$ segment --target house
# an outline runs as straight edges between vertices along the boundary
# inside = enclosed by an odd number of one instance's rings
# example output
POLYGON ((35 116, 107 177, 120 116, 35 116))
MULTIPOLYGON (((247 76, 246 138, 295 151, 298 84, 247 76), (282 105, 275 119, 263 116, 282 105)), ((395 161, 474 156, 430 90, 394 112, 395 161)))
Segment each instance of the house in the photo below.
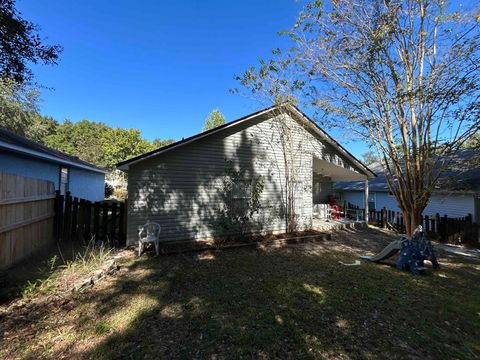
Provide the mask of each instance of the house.
POLYGON ((127 243, 134 243, 137 239, 138 227, 149 220, 159 223, 162 227, 162 240, 202 239, 215 238, 223 233, 219 222, 228 201, 243 202, 249 197, 240 193, 227 196, 223 184, 227 166, 232 166, 247 176, 245 180, 263 178, 264 186, 260 196, 261 207, 248 227, 250 233, 276 233, 285 232, 287 227, 287 198, 294 198, 293 206, 298 229, 312 228, 313 204, 327 201, 328 195, 333 194, 333 182, 341 180, 353 180, 364 181, 376 175, 326 133, 297 108, 292 106, 272 106, 216 128, 120 163, 117 168, 128 173, 127 243), (295 191, 287 192, 287 171, 293 175, 288 183, 295 187, 295 191))
MULTIPOLYGON (((478 164, 466 167, 470 159, 479 159, 480 155, 477 150, 466 149, 459 152, 453 162, 453 167, 444 173, 439 180, 438 185, 433 193, 429 203, 422 214, 430 216, 438 214, 442 216, 446 215, 453 218, 458 217, 464 217, 470 213, 473 217, 474 221, 480 222, 480 168, 478 168, 478 164)), ((395 198, 389 188, 385 175, 382 170, 381 164, 376 163, 369 166, 378 176, 374 179, 368 182, 368 187, 369 191, 368 204, 369 208, 378 210, 384 208, 397 212, 400 211, 395 198)), ((365 183, 357 181, 351 182, 337 182, 334 186, 340 200, 363 208, 365 205, 364 197, 365 183)))
POLYGON ((4 129, 0 128, 0 172, 5 172, 32 178, 48 180, 54 183, 55 189, 60 191, 63 195, 67 190, 74 196, 92 201, 104 200, 104 191, 105 175, 106 171, 95 166, 78 158, 50 148, 30 140, 4 129))

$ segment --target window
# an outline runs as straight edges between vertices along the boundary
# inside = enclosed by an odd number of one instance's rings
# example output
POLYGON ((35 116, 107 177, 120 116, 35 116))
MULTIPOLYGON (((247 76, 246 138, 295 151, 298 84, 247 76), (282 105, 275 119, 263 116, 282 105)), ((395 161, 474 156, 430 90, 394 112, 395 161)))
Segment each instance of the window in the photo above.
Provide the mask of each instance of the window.
POLYGON ((232 191, 232 198, 235 199, 247 199, 247 200, 251 198, 252 188, 252 184, 247 181, 240 181, 238 182, 233 184, 232 191))
POLYGON ((62 167, 60 170, 60 188, 59 186, 60 193, 61 195, 65 195, 68 190, 69 192, 69 169, 67 168, 62 167))
POLYGON ((375 210, 376 208, 376 193, 374 192, 372 193, 370 193, 368 199, 368 206, 370 210, 375 210))
POLYGON ((232 185, 232 190, 230 195, 231 199, 231 204, 233 210, 234 208, 236 212, 242 212, 247 211, 248 202, 251 198, 252 194, 252 184, 247 181, 238 181, 232 185))

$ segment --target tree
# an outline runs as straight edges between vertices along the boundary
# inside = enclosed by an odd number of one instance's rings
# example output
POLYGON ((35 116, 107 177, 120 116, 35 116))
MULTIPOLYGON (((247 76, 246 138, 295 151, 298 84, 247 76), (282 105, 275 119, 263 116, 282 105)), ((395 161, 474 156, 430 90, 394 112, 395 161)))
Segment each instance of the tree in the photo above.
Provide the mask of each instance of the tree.
POLYGON ((421 214, 428 203, 439 177, 446 169, 459 149, 480 127, 480 38, 478 9, 467 10, 441 0, 394 0, 381 2, 374 0, 334 0, 326 3, 315 1, 307 4, 291 31, 287 32, 293 44, 285 53, 278 49, 274 50, 272 60, 261 62, 258 68, 250 68, 238 80, 254 93, 266 93, 275 98, 300 100, 314 107, 322 124, 340 128, 363 139, 373 148, 380 159, 390 188, 404 216, 409 238, 420 222, 421 214))
POLYGON ((0 77, 5 78, 12 79, 20 83, 24 83, 32 78, 32 71, 26 67, 31 63, 56 64, 60 53, 63 49, 58 45, 45 45, 42 40, 39 34, 39 26, 22 18, 22 14, 15 8, 15 0, 2 0, 0 3, 0 22, 1 26, 0 37, 0 77))
POLYGON ((114 170, 117 163, 142 154, 155 149, 150 142, 142 138, 140 131, 136 129, 107 128, 102 137, 102 146, 105 158, 105 167, 110 170, 114 170))
POLYGON ((223 115, 219 110, 220 109, 214 109, 208 116, 205 121, 205 123, 203 131, 206 131, 215 128, 224 124, 225 123, 225 119, 223 115))
POLYGON ((65 120, 62 124, 58 125, 54 133, 46 137, 44 141, 46 145, 64 152, 101 167, 107 167, 107 162, 104 153, 103 136, 109 127, 103 123, 99 122, 93 122, 85 119, 78 122, 73 122, 69 120, 65 120))
POLYGON ((42 142, 45 137, 53 132, 57 124, 54 119, 40 115, 38 111, 39 94, 38 90, 18 83, 10 79, 0 79, 0 127, 4 128, 15 133, 26 137, 38 142, 42 142))
POLYGON ((463 146, 465 148, 476 149, 480 150, 480 132, 476 132, 472 137, 470 137, 468 141, 467 140, 463 146))
POLYGON ((166 146, 175 142, 175 140, 173 139, 168 139, 162 140, 158 138, 155 138, 152 142, 152 146, 155 148, 160 148, 166 146))
POLYGON ((368 151, 362 154, 362 158, 363 162, 367 165, 370 165, 380 161, 380 158, 372 151, 368 151))
POLYGON ((135 129, 114 129, 104 123, 90 121, 85 119, 77 122, 73 122, 67 119, 60 124, 52 118, 38 113, 39 92, 36 88, 19 83, 13 80, 0 78, 0 127, 4 128, 32 140, 74 156, 98 166, 113 170, 116 163, 174 142, 173 138, 162 140, 157 138, 151 143, 141 137, 140 131, 135 129))
POLYGON ((21 85, 12 80, 6 79, 0 79, 0 126, 18 134, 25 135, 28 129, 33 123, 33 118, 32 114, 38 113, 38 107, 39 93, 37 90, 27 89, 26 86, 21 85))

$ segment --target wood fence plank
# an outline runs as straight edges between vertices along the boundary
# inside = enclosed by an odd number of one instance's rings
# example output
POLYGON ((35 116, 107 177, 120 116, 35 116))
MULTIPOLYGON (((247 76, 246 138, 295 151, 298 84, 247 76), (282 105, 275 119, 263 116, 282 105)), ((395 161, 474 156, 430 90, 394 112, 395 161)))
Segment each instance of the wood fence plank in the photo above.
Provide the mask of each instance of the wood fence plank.
POLYGON ((123 203, 120 203, 119 216, 120 219, 119 224, 119 233, 120 245, 125 245, 126 241, 126 234, 125 230, 126 220, 125 211, 127 204, 127 202, 123 203))
POLYGON ((115 201, 111 206, 111 210, 110 229, 110 235, 112 239, 116 239, 117 237, 116 227, 117 219, 117 204, 115 201))
POLYGON ((86 201, 85 204, 86 208, 85 223, 85 227, 84 240, 88 243, 91 239, 92 233, 91 229, 92 209, 92 204, 90 201, 86 201))
POLYGON ((106 240, 107 240, 108 236, 108 227, 109 207, 107 202, 104 202, 102 205, 102 214, 101 233, 101 239, 106 240))
POLYGON ((72 215, 71 228, 70 232, 72 240, 76 240, 77 235, 78 215, 78 211, 79 201, 78 197, 74 197, 72 203, 72 215))
POLYGON ((11 224, 0 227, 0 233, 4 233, 7 232, 32 224, 48 219, 52 218, 56 215, 52 212, 52 213, 36 216, 38 217, 28 219, 26 220, 20 220, 11 224))
POLYGON ((0 268, 6 268, 23 259, 53 242, 52 232, 55 197, 53 183, 48 181, 24 177, 14 174, 0 172, 0 268))
POLYGON ((71 227, 72 215, 72 198, 70 192, 66 192, 65 198, 64 219, 63 238, 64 242, 70 240, 71 227))
POLYGON ((19 203, 34 202, 52 199, 56 198, 54 194, 49 194, 47 195, 35 195, 24 197, 17 197, 6 199, 0 199, 0 205, 17 204, 19 203))
POLYGON ((99 237, 100 223, 100 204, 99 202, 95 202, 94 205, 94 214, 93 218, 94 222, 94 226, 93 235, 97 238, 99 237))

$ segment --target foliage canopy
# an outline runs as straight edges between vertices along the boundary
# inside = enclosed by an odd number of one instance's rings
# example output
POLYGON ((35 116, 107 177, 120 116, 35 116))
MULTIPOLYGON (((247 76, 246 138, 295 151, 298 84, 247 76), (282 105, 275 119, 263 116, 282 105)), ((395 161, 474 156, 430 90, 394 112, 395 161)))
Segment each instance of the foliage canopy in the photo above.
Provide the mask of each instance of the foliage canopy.
POLYGON ((480 12, 478 7, 469 9, 441 0, 394 0, 381 2, 373 0, 333 0, 328 2, 314 1, 308 3, 300 13, 292 31, 282 32, 290 37, 292 45, 286 52, 276 48, 270 61, 261 61, 259 66, 248 69, 238 80, 257 97, 276 102, 300 102, 313 108, 323 125, 336 127, 363 140, 373 148, 381 161, 391 190, 405 216, 409 237, 418 223, 421 213, 428 203, 439 177, 448 166, 456 153, 480 128, 480 12))
POLYGON ((225 123, 225 119, 222 113, 221 113, 219 109, 214 109, 208 116, 205 121, 205 123, 203 131, 206 131, 215 128, 224 124, 225 123))
POLYGON ((15 0, 2 0, 0 3, 0 22, 1 26, 0 37, 0 77, 11 79, 23 84, 32 78, 32 72, 28 67, 29 63, 33 63, 56 64, 62 49, 60 45, 45 45, 39 34, 39 26, 23 18, 21 13, 15 7, 15 0))

